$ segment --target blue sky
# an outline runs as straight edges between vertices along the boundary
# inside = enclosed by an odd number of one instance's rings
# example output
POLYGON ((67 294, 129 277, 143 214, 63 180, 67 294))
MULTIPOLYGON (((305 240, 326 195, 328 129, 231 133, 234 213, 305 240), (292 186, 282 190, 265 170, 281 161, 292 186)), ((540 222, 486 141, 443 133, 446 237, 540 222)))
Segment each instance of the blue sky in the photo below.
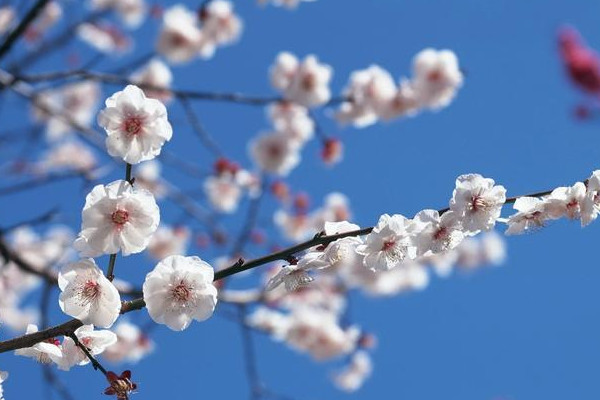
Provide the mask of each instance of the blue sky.
MULTIPOLYGON (((272 7, 262 8, 250 1, 233 1, 246 26, 239 44, 217 50, 216 58, 174 68, 175 87, 272 95, 266 70, 278 52, 286 49, 300 55, 314 53, 335 69, 332 87, 339 94, 351 71, 377 63, 398 77, 409 74, 412 56, 425 47, 454 49, 466 73, 465 84, 452 106, 438 113, 424 113, 415 118, 378 125, 364 130, 341 129, 323 112, 318 119, 326 131, 342 139, 346 147, 345 162, 334 168, 325 168, 319 160, 316 140, 303 151, 304 161, 289 177, 290 186, 310 193, 316 206, 332 190, 349 195, 356 222, 363 226, 373 225, 382 212, 412 215, 422 209, 446 207, 456 176, 473 171, 493 178, 507 188, 509 196, 571 184, 586 177, 600 165, 599 121, 579 122, 572 117, 572 109, 584 99, 565 79, 556 49, 556 31, 565 22, 578 28, 591 46, 600 49, 600 3, 593 0, 466 1, 420 0, 320 0, 302 5, 295 13, 272 7)), ((599 229, 598 222, 582 230, 577 223, 560 221, 537 233, 508 239, 509 258, 503 266, 433 281, 425 291, 389 299, 371 299, 353 295, 353 316, 364 328, 377 334, 380 342, 373 354, 375 372, 362 390, 349 396, 334 389, 327 376, 340 364, 318 364, 261 335, 257 335, 258 367, 263 381, 272 389, 299 399, 459 399, 464 400, 597 399, 600 395, 597 377, 600 370, 600 273, 597 254, 599 229)), ((158 349, 132 370, 140 388, 139 399, 247 398, 248 388, 244 371, 239 328, 232 322, 216 317, 176 334, 161 326, 151 332, 158 349)), ((246 142, 269 125, 260 107, 200 102, 194 105, 204 124, 230 156, 248 166, 246 142)), ((85 193, 71 181, 36 191, 0 198, 2 224, 9 225, 58 204, 67 210, 67 220, 76 230, 85 193)), ((41 373, 31 360, 5 354, 0 357, 0 368, 12 374, 4 386, 7 399, 43 399, 41 373)), ((168 149, 208 170, 212 160, 189 131, 179 108, 170 112, 176 134, 168 149)), ((101 399, 105 379, 89 367, 59 374, 78 398, 101 399)), ((151 266, 143 255, 116 262, 125 277, 139 280, 151 266)), ((152 21, 133 36, 138 39, 136 55, 148 51, 158 26, 152 21)), ((6 126, 20 126, 23 116, 15 99, 9 98, 1 115, 6 126)), ((66 51, 32 67, 31 72, 63 69, 66 51)), ((127 62, 130 56, 105 58, 98 68, 107 69, 127 62)), ((201 185, 167 169, 165 175, 188 188, 201 185)), ((259 217, 267 222, 276 205, 267 201, 259 217)), ((243 223, 239 217, 223 222, 235 231, 243 223)), ((75 43, 69 51, 91 54, 81 43, 75 43)), ((66 320, 55 304, 52 322, 66 320)), ((144 311, 131 316, 132 321, 147 321, 144 311)), ((227 249, 215 249, 199 256, 210 258, 227 249)), ((166 221, 176 213, 165 208, 163 217, 166 221)), ((262 255, 267 249, 251 248, 254 255, 262 255)), ((117 89, 109 86, 106 95, 117 89)))

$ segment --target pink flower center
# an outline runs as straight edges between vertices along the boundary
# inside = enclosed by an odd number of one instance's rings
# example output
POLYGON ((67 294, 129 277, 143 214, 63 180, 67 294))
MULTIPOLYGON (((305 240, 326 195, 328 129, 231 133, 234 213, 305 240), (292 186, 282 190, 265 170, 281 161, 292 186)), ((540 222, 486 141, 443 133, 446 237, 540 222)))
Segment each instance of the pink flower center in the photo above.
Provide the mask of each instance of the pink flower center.
POLYGON ((396 242, 392 240, 389 240, 384 242, 382 247, 382 251, 388 251, 394 247, 395 247, 396 243, 396 242))
POLYGON ((306 91, 312 91, 316 87, 317 81, 316 76, 311 73, 307 73, 303 78, 301 82, 301 84, 302 88, 306 91))
POLYGON ((128 117, 123 123, 123 130, 129 135, 137 135, 141 133, 142 129, 143 122, 141 118, 137 117, 128 117))
POLYGON ((99 297, 100 293, 100 284, 95 281, 89 280, 85 282, 81 291, 81 294, 84 299, 88 301, 91 301, 99 297))
POLYGON ((281 147, 275 144, 273 144, 268 147, 267 151, 270 157, 275 158, 280 158, 282 153, 282 151, 281 147))
POLYGON ((475 196, 472 196, 470 205, 473 212, 484 211, 490 207, 490 205, 488 201, 484 198, 483 197, 478 195, 473 195, 475 196))
POLYGON ((127 222, 129 221, 129 214, 127 211, 123 210, 116 210, 116 211, 112 213, 111 218, 113 222, 114 223, 118 225, 123 225, 127 222))
POLYGON ((431 82, 436 82, 440 80, 441 80, 442 76, 441 71, 437 70, 433 70, 435 71, 432 71, 428 74, 427 79, 431 82))
POLYGON ((443 239, 448 235, 446 227, 440 227, 434 234, 433 236, 434 240, 439 240, 443 239))
POLYGON ((191 295, 191 287, 190 287, 182 280, 182 281, 172 289, 172 295, 175 300, 181 303, 187 302, 190 299, 191 295))

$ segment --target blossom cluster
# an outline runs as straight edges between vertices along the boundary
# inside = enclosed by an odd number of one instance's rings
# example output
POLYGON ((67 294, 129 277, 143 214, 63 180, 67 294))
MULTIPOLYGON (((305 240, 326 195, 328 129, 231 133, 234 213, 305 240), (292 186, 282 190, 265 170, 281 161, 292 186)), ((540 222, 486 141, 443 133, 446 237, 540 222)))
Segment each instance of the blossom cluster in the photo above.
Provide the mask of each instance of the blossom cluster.
MULTIPOLYGON (((70 249, 73 239, 73 234, 67 227, 57 226, 50 230, 42 237, 34 233, 32 229, 25 227, 20 228, 13 232, 10 242, 11 249, 16 256, 36 272, 42 274, 45 270, 50 276, 54 276, 54 272, 51 268, 54 264, 58 264, 68 261, 73 255, 70 249)), ((37 320, 37 314, 31 309, 21 307, 22 302, 32 291, 38 287, 41 281, 41 277, 23 270, 13 261, 6 261, 0 267, 0 319, 1 324, 17 331, 24 330, 27 325, 37 320)))
POLYGON ((188 62, 198 56, 207 59, 213 56, 218 46, 228 45, 238 40, 243 27, 241 19, 233 12, 233 3, 223 0, 213 0, 206 3, 197 14, 181 4, 173 6, 164 12, 162 26, 156 46, 158 52, 173 64, 188 62))
POLYGON ((397 86, 389 72, 377 65, 373 65, 366 69, 353 72, 344 93, 347 100, 341 104, 336 116, 341 123, 350 123, 357 127, 365 127, 374 123, 381 119, 386 121, 403 116, 412 116, 424 109, 438 110, 449 105, 463 83, 463 75, 460 69, 456 55, 450 50, 438 50, 427 48, 418 53, 413 60, 413 75, 412 79, 402 78, 397 86))

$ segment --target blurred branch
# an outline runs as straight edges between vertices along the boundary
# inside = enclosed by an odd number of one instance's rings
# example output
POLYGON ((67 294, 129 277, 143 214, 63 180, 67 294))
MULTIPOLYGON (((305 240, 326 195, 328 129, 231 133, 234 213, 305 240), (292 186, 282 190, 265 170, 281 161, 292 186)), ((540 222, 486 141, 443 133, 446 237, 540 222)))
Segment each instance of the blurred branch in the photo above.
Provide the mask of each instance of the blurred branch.
POLYGON ((49 0, 38 0, 27 13, 22 20, 17 26, 8 36, 6 40, 0 46, 0 59, 2 59, 11 49, 16 42, 25 32, 29 26, 43 10, 49 0))

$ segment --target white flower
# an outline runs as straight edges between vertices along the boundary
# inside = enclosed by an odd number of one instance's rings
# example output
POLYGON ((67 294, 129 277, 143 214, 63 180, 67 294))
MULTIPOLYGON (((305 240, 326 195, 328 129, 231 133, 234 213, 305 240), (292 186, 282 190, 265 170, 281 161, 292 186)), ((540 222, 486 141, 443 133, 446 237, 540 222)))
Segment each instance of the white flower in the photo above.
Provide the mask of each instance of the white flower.
POLYGON ((406 80, 402 80, 398 88, 395 93, 389 101, 379 104, 376 108, 377 113, 380 118, 385 121, 404 116, 413 116, 419 111, 420 103, 414 88, 410 82, 406 80))
POLYGON ((206 4, 201 13, 200 17, 202 25, 202 32, 207 40, 211 41, 218 45, 230 44, 239 38, 243 26, 242 22, 238 16, 233 13, 233 3, 223 0, 212 0, 206 4))
POLYGON ((326 103, 330 100, 331 96, 329 85, 333 72, 332 68, 328 65, 319 63, 317 57, 313 55, 309 55, 299 64, 289 84, 284 90, 284 95, 287 99, 308 107, 321 105, 326 103))
POLYGON ((8 377, 8 372, 4 371, 0 371, 0 400, 4 400, 3 389, 2 385, 6 380, 8 377))
POLYGON ((365 256, 363 263, 367 268, 380 271, 389 270, 401 264, 405 260, 416 258, 416 248, 412 240, 411 235, 413 228, 413 222, 403 216, 398 214, 392 215, 384 214, 380 218, 377 224, 371 233, 366 236, 365 244, 357 246, 357 253, 365 256))
POLYGON ((3 34, 13 27, 17 19, 15 15, 15 11, 13 7, 9 6, 5 6, 0 9, 0 34, 3 34))
POLYGON ((333 380, 337 387, 347 392, 354 392, 359 389, 370 375, 373 369, 371 360, 367 352, 361 351, 357 351, 352 357, 349 365, 347 365, 345 369, 339 372, 333 376, 333 380))
POLYGON ((287 136, 281 134, 273 133, 264 135, 254 139, 249 146, 250 154, 255 164, 264 171, 276 174, 282 176, 288 175, 291 170, 297 166, 300 161, 299 146, 287 136))
POLYGON ((326 268, 330 265, 325 261, 321 259, 319 253, 311 252, 303 256, 297 263, 297 264, 284 266, 275 276, 270 279, 266 286, 265 290, 270 291, 283 284, 288 292, 293 292, 309 284, 314 280, 308 273, 310 270, 326 268))
POLYGON ((277 56, 274 64, 269 68, 271 85, 276 89, 283 91, 291 85, 292 80, 295 75, 298 68, 299 62, 296 56, 288 52, 280 52, 277 56))
POLYGON ((447 106, 455 96, 458 89, 462 86, 463 80, 463 76, 458 64, 458 60, 455 54, 449 50, 443 50, 439 51, 429 48, 420 52, 414 57, 413 64, 413 75, 412 85, 419 99, 420 105, 433 109, 438 109, 447 106))
POLYGON ((40 169, 44 170, 59 169, 72 169, 78 171, 86 172, 89 171, 96 166, 97 162, 95 155, 89 148, 78 141, 72 140, 60 142, 50 148, 40 163, 40 169))
MULTIPOLYGON (((90 353, 95 356, 103 353, 106 348, 116 343, 117 337, 115 333, 107 330, 101 330, 95 331, 93 325, 84 325, 73 332, 80 343, 87 348, 90 353)), ((57 363, 59 369, 68 371, 72 367, 76 365, 87 365, 90 361, 86 354, 77 345, 73 339, 69 337, 65 337, 62 344, 63 356, 57 363)))
POLYGON ((105 328, 111 327, 118 317, 121 309, 121 302, 119 293, 116 288, 103 274, 92 259, 83 259, 77 262, 69 264, 60 271, 58 278, 59 287, 62 292, 59 298, 59 304, 62 311, 85 324, 91 324, 105 328))
POLYGON ((114 94, 106 100, 106 108, 101 111, 98 117, 98 122, 105 130, 107 134, 106 144, 108 152, 111 156, 120 157, 127 163, 136 164, 142 161, 150 160, 159 155, 165 142, 170 140, 172 136, 172 128, 167 118, 167 112, 165 107, 159 100, 147 98, 142 90, 133 85, 128 85, 125 89, 114 94))
POLYGON ((153 258, 160 260, 172 255, 182 255, 186 253, 186 251, 191 233, 187 227, 183 226, 174 227, 160 226, 153 235, 148 247, 148 251, 153 258))
POLYGON ((425 255, 429 253, 438 253, 453 249, 463 240, 464 236, 460 220, 453 211, 448 211, 440 216, 437 210, 423 210, 416 215, 414 220, 417 225, 415 240, 418 250, 418 255, 425 255))
POLYGON ((132 28, 138 27, 143 21, 146 13, 147 7, 144 0, 92 0, 91 4, 94 9, 102 10, 109 9, 114 9, 125 23, 127 25, 132 28))
POLYGON ((587 225, 596 219, 600 211, 600 170, 596 170, 588 180, 586 194, 584 201, 580 204, 581 210, 581 223, 583 227, 587 225))
POLYGON ((231 213, 235 212, 239 203, 242 193, 241 187, 238 184, 234 175, 227 173, 223 173, 216 176, 212 175, 206 178, 204 182, 204 190, 207 197, 213 208, 220 212, 227 213, 231 213))
MULTIPOLYGON (((18 355, 32 358, 43 364, 49 364, 54 361, 57 362, 62 356, 62 351, 57 340, 53 338, 36 344, 31 347, 15 350, 15 354, 18 355)), ((38 332, 38 327, 30 323, 27 327, 26 334, 38 332)))
POLYGON ((309 115, 307 108, 291 102, 285 101, 273 103, 268 109, 268 114, 276 131, 290 137, 293 140, 297 141, 298 144, 302 145, 312 138, 314 134, 314 121, 309 115))
POLYGON ((565 216, 570 219, 581 218, 581 208, 586 199, 586 189, 585 184, 581 182, 577 182, 576 184, 570 187, 561 187, 554 189, 550 195, 546 199, 546 203, 545 207, 550 218, 557 219, 565 216))
POLYGON ((494 180, 485 178, 478 174, 468 174, 459 176, 456 181, 456 187, 453 193, 453 197, 450 202, 450 208, 461 220, 464 229, 466 233, 475 234, 482 230, 489 230, 495 225, 496 221, 500 215, 502 207, 506 200, 506 191, 504 187, 500 185, 496 186, 494 180))
POLYGON ((508 227, 504 234, 509 235, 513 235, 531 231, 537 228, 543 227, 548 217, 545 207, 545 202, 539 198, 531 197, 520 197, 514 203, 513 208, 518 211, 516 214, 510 216, 507 221, 508 227))
POLYGON ((183 63, 189 61, 197 55, 203 40, 203 35, 200 29, 197 25, 197 15, 182 5, 176 5, 164 11, 163 20, 163 24, 156 47, 158 52, 166 58, 170 62, 174 64, 183 63))
POLYGON ((213 268, 209 264, 197 257, 169 256, 157 264, 153 271, 147 274, 143 287, 143 295, 149 314, 155 322, 167 325, 171 330, 181 331, 188 327, 192 320, 203 321, 212 315, 217 302, 217 290, 213 284, 214 274, 213 268))
POLYGON ((488 264, 499 265, 505 261, 506 257, 506 246, 505 241, 502 236, 494 231, 490 231, 483 234, 480 241, 481 247, 481 251, 483 262, 488 264))
POLYGON ((343 123, 351 123, 357 127, 361 128, 372 124, 376 122, 378 118, 377 110, 383 109, 386 104, 390 103, 396 92, 396 86, 392 77, 386 70, 377 65, 373 65, 366 69, 353 72, 350 76, 350 81, 344 92, 345 97, 349 99, 341 105, 337 115, 338 120, 343 123))
POLYGON ((159 209, 151 193, 145 190, 133 188, 127 181, 118 180, 107 185, 97 185, 86 197, 86 201, 82 213, 82 220, 81 231, 75 243, 75 247, 86 257, 96 257, 103 254, 113 254, 119 251, 125 256, 143 251, 149 243, 151 236, 157 228, 160 220, 159 209))
POLYGON ((87 81, 69 84, 59 89, 51 89, 40 92, 33 100, 34 108, 34 118, 37 120, 47 122, 47 136, 50 141, 55 141, 65 137, 74 130, 73 125, 66 121, 63 115, 67 116, 78 124, 84 126, 88 126, 92 120, 96 110, 101 90, 97 82, 87 81))
POLYGON ((92 47, 101 52, 109 54, 117 52, 124 52, 130 48, 130 38, 128 37, 116 27, 112 25, 104 24, 101 25, 93 23, 82 23, 77 29, 78 37, 92 47))
POLYGON ((355 349, 358 340, 360 336, 360 332, 357 328, 352 326, 346 329, 341 328, 337 322, 336 315, 330 312, 306 307, 299 307, 293 311, 289 321, 289 325, 285 333, 284 340, 291 346, 301 351, 308 352, 315 360, 320 361, 332 359, 351 352, 355 349))
POLYGON ((106 359, 112 362, 137 362, 154 349, 154 343, 137 326, 125 321, 121 321, 112 328, 117 337, 117 341, 106 349, 102 355, 106 359))
POLYGON ((143 67, 131 75, 130 80, 134 83, 140 86, 146 85, 158 88, 164 88, 164 90, 147 89, 143 89, 147 97, 157 99, 163 102, 167 102, 172 98, 172 94, 168 89, 170 88, 173 78, 172 73, 168 66, 158 58, 154 58, 143 67))

